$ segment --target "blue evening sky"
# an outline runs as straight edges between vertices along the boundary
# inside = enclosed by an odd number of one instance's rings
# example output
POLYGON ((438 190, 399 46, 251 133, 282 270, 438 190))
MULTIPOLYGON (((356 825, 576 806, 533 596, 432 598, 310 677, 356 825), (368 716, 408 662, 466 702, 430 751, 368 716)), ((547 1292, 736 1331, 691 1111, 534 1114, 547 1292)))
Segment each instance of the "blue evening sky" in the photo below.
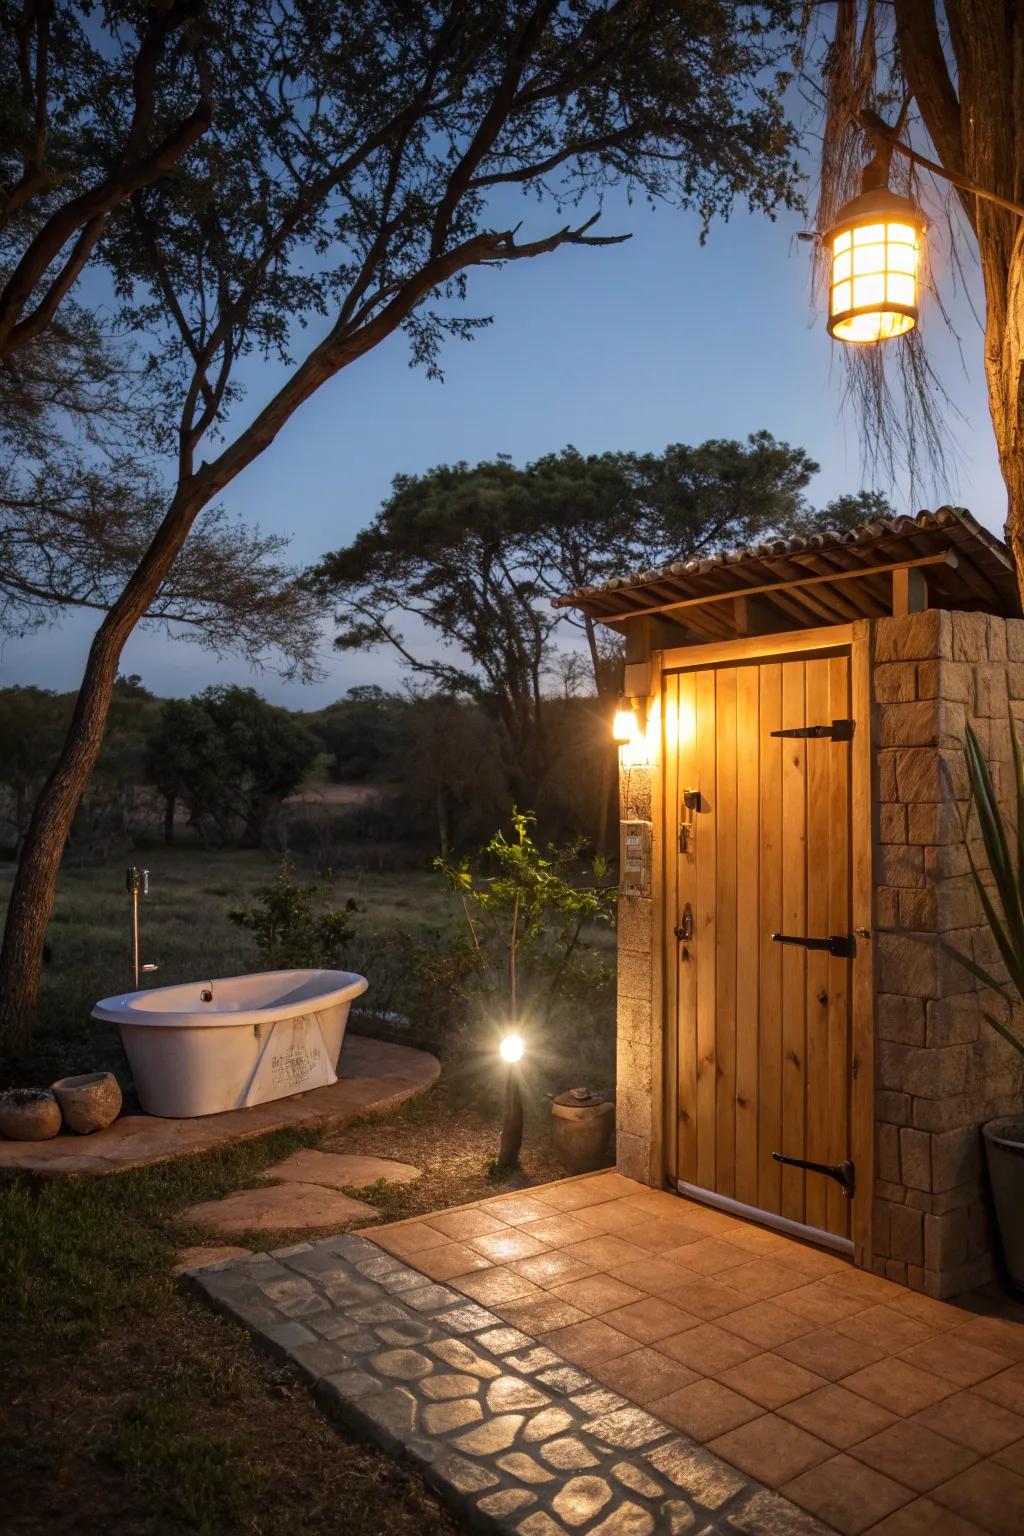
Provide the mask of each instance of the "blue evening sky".
MULTIPOLYGON (((345 543, 372 518, 396 473, 417 473, 440 463, 509 454, 519 464, 570 443, 586 453, 615 449, 659 450, 670 442, 744 436, 762 428, 807 450, 822 466, 808 493, 815 505, 865 484, 857 422, 843 395, 843 369, 810 299, 809 248, 794 238, 806 222, 788 215, 776 223, 738 211, 700 246, 697 218, 611 196, 606 202, 601 232, 633 232, 624 247, 572 249, 470 276, 469 314, 492 313, 495 322, 471 343, 450 342, 445 355, 446 382, 438 385, 408 366, 408 344, 398 335, 332 381, 302 407, 271 448, 228 490, 226 504, 249 520, 290 535, 292 560, 300 566, 345 543)), ((923 487, 912 505, 904 487, 875 478, 901 511, 948 501, 968 506, 987 527, 1000 532, 1006 506, 985 398, 981 331, 962 297, 954 305, 967 371, 937 312, 924 313, 933 359, 966 420, 953 426, 963 454, 957 483, 923 487)), ((328 630, 321 650, 326 679, 309 687, 254 672, 244 658, 217 659, 198 648, 143 629, 130 640, 122 665, 159 694, 186 694, 220 681, 251 682, 271 699, 298 708, 319 708, 359 682, 399 686, 402 672, 387 654, 335 654, 328 630)), ((0 655, 0 686, 18 682, 64 689, 76 687, 96 617, 77 614, 57 627, 5 645, 0 655)), ((261 404, 278 376, 277 367, 253 363, 247 370, 247 411, 261 404)), ((523 202, 510 217, 524 218, 523 239, 551 228, 536 204, 523 202)), ((932 253, 941 282, 945 261, 932 253)))

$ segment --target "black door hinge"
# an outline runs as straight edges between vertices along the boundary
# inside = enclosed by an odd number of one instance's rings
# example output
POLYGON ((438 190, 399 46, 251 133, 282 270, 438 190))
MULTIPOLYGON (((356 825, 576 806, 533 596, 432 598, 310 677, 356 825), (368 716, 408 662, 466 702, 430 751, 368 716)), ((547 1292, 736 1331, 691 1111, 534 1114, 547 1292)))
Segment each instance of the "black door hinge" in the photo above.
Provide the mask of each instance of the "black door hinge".
POLYGON ((839 1183, 846 1198, 853 1198, 856 1188, 854 1163, 848 1159, 837 1165, 827 1165, 808 1160, 789 1157, 779 1152, 772 1152, 772 1159, 780 1164, 799 1168, 827 1176, 839 1183))
POLYGON ((852 741, 854 722, 849 719, 838 719, 826 724, 774 730, 770 732, 772 738, 829 739, 836 741, 852 741))
POLYGON ((782 944, 799 946, 811 950, 823 950, 838 958, 855 958, 855 944, 853 939, 847 935, 831 935, 819 938, 773 932, 770 936, 773 942, 782 944))

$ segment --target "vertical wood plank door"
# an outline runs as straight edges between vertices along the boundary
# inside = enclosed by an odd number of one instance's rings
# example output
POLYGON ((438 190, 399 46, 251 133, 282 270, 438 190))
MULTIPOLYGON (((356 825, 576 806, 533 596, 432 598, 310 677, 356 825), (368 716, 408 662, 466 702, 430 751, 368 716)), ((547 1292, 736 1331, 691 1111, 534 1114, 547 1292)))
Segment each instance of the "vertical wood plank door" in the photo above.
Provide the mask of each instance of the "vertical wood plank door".
POLYGON ((851 718, 850 657, 834 653, 693 669, 666 678, 666 959, 675 1088, 676 1123, 670 1153, 679 1182, 837 1238, 850 1239, 850 1203, 837 1182, 821 1174, 777 1163, 772 1153, 833 1166, 851 1157, 851 959, 824 951, 773 942, 772 933, 821 938, 851 935, 851 741, 774 734, 851 718))

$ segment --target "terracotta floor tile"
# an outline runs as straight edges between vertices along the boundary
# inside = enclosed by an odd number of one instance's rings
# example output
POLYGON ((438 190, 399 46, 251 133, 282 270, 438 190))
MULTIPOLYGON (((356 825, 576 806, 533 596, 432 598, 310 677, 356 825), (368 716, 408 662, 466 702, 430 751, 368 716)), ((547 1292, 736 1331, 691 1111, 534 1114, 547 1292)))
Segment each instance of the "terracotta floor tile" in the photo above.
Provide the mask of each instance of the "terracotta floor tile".
POLYGON ((776 1347, 779 1354, 832 1381, 838 1380, 887 1356, 887 1350, 838 1333, 832 1326, 812 1331, 776 1347))
POLYGON ((644 1296, 639 1300, 604 1314, 604 1320, 645 1345, 695 1326, 697 1320, 663 1299, 652 1296, 644 1296))
POLYGON ((796 1270, 801 1273, 809 1280, 839 1273, 849 1267, 848 1261, 833 1253, 805 1244, 787 1240, 782 1247, 772 1251, 771 1256, 774 1261, 796 1270))
POLYGON ((737 1268, 730 1269, 725 1277, 725 1282, 751 1300, 770 1299, 784 1292, 796 1289, 806 1283, 805 1277, 797 1270, 766 1257, 758 1257, 737 1268))
POLYGON ((895 1357, 890 1357, 849 1375, 843 1383, 846 1387, 904 1417, 910 1416, 950 1395, 953 1389, 951 1383, 931 1372, 922 1370, 895 1357))
POLYGON ((908 1349, 934 1336, 935 1329, 886 1305, 875 1305, 835 1323, 835 1329, 849 1337, 882 1347, 894 1354, 908 1349))
POLYGON ((649 1407, 655 1401, 700 1379, 698 1374, 680 1363, 650 1348, 640 1348, 629 1353, 599 1362, 590 1368, 593 1375, 605 1385, 644 1407, 649 1407))
POLYGON ((493 1263, 504 1264, 512 1260, 530 1257, 545 1251, 543 1244, 517 1230, 506 1228, 504 1231, 483 1236, 470 1240, 471 1246, 493 1263))
POLYGON ((628 1263, 648 1260, 649 1256, 643 1249, 615 1234, 596 1234, 577 1243, 567 1245, 563 1251, 569 1255, 606 1272, 628 1263))
POLYGON ((943 1508, 927 1498, 917 1498, 894 1513, 872 1528, 870 1536, 984 1536, 979 1527, 962 1519, 951 1511, 943 1508))
POLYGON ((860 1442, 851 1449, 851 1455, 922 1494, 973 1464, 978 1458, 974 1452, 939 1435, 917 1422, 903 1420, 860 1442))
POLYGON ((865 1297, 855 1297, 829 1286, 825 1278, 811 1282, 800 1288, 782 1293, 779 1298, 779 1304, 817 1326, 829 1325, 858 1313, 873 1304, 865 1297))
POLYGON ((1024 1363, 1018 1363, 977 1384, 975 1390, 984 1397, 1016 1413, 1024 1415, 1024 1363))
POLYGON ((741 1222, 734 1229, 727 1232, 725 1239, 749 1252, 777 1255, 778 1251, 787 1246, 788 1240, 780 1234, 763 1227, 741 1222))
POLYGON ((717 1373, 717 1379, 767 1409, 775 1409, 797 1397, 803 1397, 826 1384, 821 1377, 773 1353, 763 1353, 717 1373))
POLYGON ((632 1196, 641 1186, 613 1172, 587 1178, 578 1178, 557 1184, 538 1187, 532 1192, 536 1199, 560 1211, 571 1211, 603 1203, 612 1199, 632 1196))
POLYGON ((559 1248, 571 1243, 580 1241, 592 1235, 593 1230, 575 1216, 553 1213, 540 1220, 527 1222, 520 1227, 520 1231, 551 1248, 559 1248))
POLYGON ((936 1502, 978 1525, 991 1536, 1019 1536, 1024 1527, 1024 1480, 1008 1468, 992 1460, 980 1462, 932 1491, 930 1496, 936 1502))
POLYGON ((1024 1325, 999 1318, 971 1317, 960 1323, 958 1334, 968 1342, 1001 1353, 1014 1360, 1024 1360, 1024 1325))
POLYGON ((516 1226, 532 1221, 543 1219, 551 1215, 551 1208, 537 1199, 526 1196, 515 1196, 505 1195, 483 1202, 479 1208, 504 1223, 516 1226))
POLYGON ((710 1441, 762 1414, 759 1406, 716 1381, 707 1379, 697 1381, 648 1404, 650 1411, 698 1441, 710 1441))
POLYGON ((573 1218, 589 1229, 608 1232, 618 1232, 648 1218, 637 1213, 631 1204, 625 1199, 618 1199, 591 1206, 580 1208, 573 1218))
POLYGON ((682 1247, 672 1257, 692 1271, 709 1275, 714 1275, 733 1268, 741 1268, 750 1262, 750 1252, 720 1237, 704 1237, 682 1247))
POLYGON ((407 1224, 384 1228, 374 1231, 373 1239, 377 1244, 396 1256, 406 1258, 444 1244, 449 1241, 446 1235, 424 1222, 412 1222, 407 1224))
MULTIPOLYGON (((958 1338, 956 1333, 947 1331, 901 1352, 901 1358, 944 1377, 961 1387, 973 1386, 1006 1371, 1009 1364, 1007 1357, 958 1338)), ((1005 1407, 1017 1408, 1012 1402, 1004 1402, 1005 1407)))
POLYGON ((996 1453, 996 1460, 1008 1467, 1019 1475, 1024 1477, 1024 1438, 1008 1446, 996 1453))
POLYGON ((562 1328, 587 1320, 588 1314, 545 1293, 525 1300, 496 1305, 495 1309, 503 1319, 535 1338, 539 1338, 552 1330, 562 1328))
POLYGON ((469 1209, 438 1213, 430 1217, 430 1225, 446 1235, 451 1240, 462 1241, 504 1229, 504 1223, 487 1211, 475 1207, 469 1209))
POLYGON ((837 1449, 845 1450, 872 1435, 901 1421, 885 1408, 835 1384, 829 1384, 804 1397, 792 1401, 779 1409, 781 1416, 825 1440, 837 1449))
POLYGON ((524 1259, 512 1261, 508 1267, 543 1288, 549 1289, 591 1276, 595 1273, 592 1266, 570 1256, 563 1250, 555 1249, 524 1259))
MULTIPOLYGON (((885 1304, 898 1312, 904 1313, 931 1327, 936 1333, 962 1328, 968 1319, 959 1307, 908 1290, 902 1297, 892 1299, 885 1304)), ((976 1342, 985 1347, 983 1341, 971 1339, 967 1342, 976 1342)))
POLYGON ((645 1255, 641 1259, 614 1267, 611 1271, 611 1276, 633 1286, 647 1294, 661 1295, 679 1288, 683 1272, 678 1262, 672 1262, 655 1256, 645 1255))
POLYGON ((589 1318, 583 1321, 555 1330, 543 1336, 545 1344, 574 1364, 585 1366, 631 1352, 637 1347, 635 1340, 595 1318, 589 1318))
POLYGON ((914 1415, 915 1420, 956 1442, 965 1444, 982 1455, 990 1455, 1024 1436, 1024 1418, 969 1390, 954 1394, 914 1415))
POLYGON ((677 1285, 673 1290, 660 1293, 668 1300, 690 1313, 708 1320, 713 1320, 745 1306, 747 1300, 722 1281, 692 1272, 678 1284, 679 1272, 677 1270, 677 1285))
POLYGON ((443 1245, 418 1252, 415 1256, 415 1267, 422 1273, 434 1280, 443 1282, 476 1270, 485 1270, 491 1267, 491 1260, 472 1248, 460 1243, 446 1241, 443 1245))
POLYGON ((765 1349, 773 1349, 811 1330, 811 1324, 805 1319, 785 1310, 774 1301, 758 1301, 751 1305, 729 1313, 721 1317, 721 1325, 765 1349))
POLYGON ((883 1304, 888 1300, 897 1299, 906 1294, 905 1288, 865 1270, 847 1266, 841 1271, 824 1278, 823 1283, 842 1293, 858 1297, 865 1297, 868 1301, 883 1304))
POLYGON ((633 1210, 644 1215, 659 1217, 663 1216, 669 1219, 676 1217, 686 1220, 692 1212, 696 1218, 700 1218, 706 1209, 686 1200, 681 1196, 665 1191, 647 1190, 642 1193, 628 1196, 633 1210))
POLYGON ((486 1306, 495 1306, 525 1299, 542 1297, 545 1293, 529 1280, 504 1267, 491 1266, 476 1273, 460 1275, 452 1282, 455 1288, 486 1306))
POLYGON ((574 1282, 550 1288, 552 1295, 594 1316, 598 1316, 643 1299, 643 1293, 638 1289, 604 1274, 597 1274, 574 1282))
MULTIPOLYGON (((619 1234, 627 1237, 630 1242, 651 1253, 664 1253, 671 1250, 687 1251, 689 1245, 686 1240, 691 1230, 679 1222, 662 1218, 648 1217, 632 1224, 626 1232, 619 1234)), ((693 1233, 694 1242, 698 1241, 697 1234, 693 1233)))
MULTIPOLYGON (((781 1490, 784 1496, 803 1507, 846 1536, 858 1536, 914 1497, 906 1487, 841 1453, 787 1482, 781 1490)), ((932 1536, 940 1536, 941 1527, 937 1527, 932 1536)))
POLYGON ((708 1448, 732 1465, 770 1487, 777 1487, 833 1455, 832 1447, 796 1425, 774 1414, 767 1413, 741 1427, 726 1433, 711 1442, 708 1448))
POLYGON ((658 1340, 659 1351, 665 1353, 703 1375, 714 1375, 760 1352, 755 1345, 711 1323, 703 1322, 677 1334, 658 1340))

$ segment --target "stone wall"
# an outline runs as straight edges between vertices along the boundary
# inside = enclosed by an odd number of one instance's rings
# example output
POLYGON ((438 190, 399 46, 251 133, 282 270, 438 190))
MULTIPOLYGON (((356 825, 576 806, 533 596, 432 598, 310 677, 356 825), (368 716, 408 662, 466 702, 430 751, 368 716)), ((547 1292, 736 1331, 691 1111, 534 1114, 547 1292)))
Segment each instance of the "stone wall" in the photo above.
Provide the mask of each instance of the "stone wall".
MULTIPOLYGON (((622 1174, 647 1184, 663 1184, 663 1159, 658 1141, 660 1132, 661 1063, 663 1051, 662 1020, 653 1014, 653 968, 655 961, 652 900, 648 897, 622 896, 619 901, 617 932, 617 1060, 616 1127, 617 1167, 622 1174)), ((623 820, 652 818, 652 767, 623 767, 620 773, 620 815, 623 820)))
POLYGON ((876 1193, 873 1224, 874 1269, 933 1296, 951 1296, 991 1277, 994 1249, 983 1176, 979 1124, 1021 1107, 1024 1071, 1014 1052, 981 1017, 982 1008, 1007 1017, 999 995, 984 992, 949 949, 970 955, 999 978, 1003 975, 974 890, 962 834, 970 795, 962 748, 966 724, 972 724, 991 765, 997 791, 1005 802, 1013 783, 1008 707, 1024 718, 1024 621, 933 610, 875 624, 873 665, 876 833, 876 1193))

